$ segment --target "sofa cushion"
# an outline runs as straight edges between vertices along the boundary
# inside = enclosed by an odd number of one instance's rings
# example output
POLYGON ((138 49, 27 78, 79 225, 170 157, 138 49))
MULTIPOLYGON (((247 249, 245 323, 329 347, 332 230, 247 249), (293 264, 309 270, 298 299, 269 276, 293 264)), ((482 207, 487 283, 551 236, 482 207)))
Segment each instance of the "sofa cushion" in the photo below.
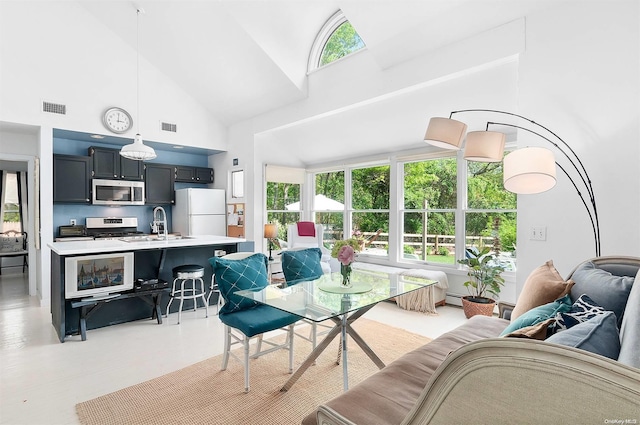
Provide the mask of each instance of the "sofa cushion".
POLYGON ((551 327, 551 333, 553 333, 566 330, 580 323, 588 320, 599 314, 605 314, 606 310, 595 302, 587 295, 583 294, 575 301, 568 312, 558 312, 555 317, 555 323, 551 327))
POLYGON ((560 312, 568 312, 571 307, 571 301, 568 295, 566 295, 554 301, 534 308, 526 312, 510 322, 509 326, 504 330, 500 336, 505 336, 519 329, 526 327, 531 326, 555 317, 556 314, 560 312))
POLYGON ((617 360, 624 364, 640 369, 640 277, 640 271, 638 271, 629 295, 620 330, 621 343, 620 354, 617 360))
POLYGON ((323 275, 323 271, 321 264, 322 252, 318 247, 299 250, 284 251, 281 253, 282 261, 282 270, 286 281, 291 282, 317 279, 323 275))
POLYGON ((578 348, 616 360, 618 358, 620 350, 620 339, 615 314, 608 310, 605 314, 597 315, 564 331, 555 334, 546 339, 547 342, 578 348))
MULTIPOLYGON (((508 324, 507 320, 484 316, 474 316, 457 328, 444 334, 427 344, 406 354, 344 393, 324 404, 335 410, 355 424, 400 424, 417 400, 430 378, 438 367, 451 352, 469 342, 497 336, 508 324)), ((317 424, 315 410, 302 421, 303 425, 317 424)))
POLYGON ((224 314, 255 307, 258 303, 242 296, 235 295, 235 292, 246 289, 260 289, 268 286, 267 271, 267 257, 263 254, 257 253, 246 258, 238 260, 228 259, 217 257, 210 258, 209 261, 214 270, 215 280, 225 301, 219 312, 221 315, 224 314))
POLYGON ((616 276, 605 270, 596 267, 593 262, 587 261, 579 266, 570 278, 575 282, 570 291, 571 299, 574 301, 579 298, 582 294, 586 294, 594 301, 606 310, 615 312, 618 326, 621 326, 624 311, 634 278, 630 276, 616 276))
POLYGON ((517 300, 516 305, 511 313, 511 321, 515 320, 519 316, 535 307, 552 302, 568 293, 573 283, 562 278, 554 266, 551 259, 541 266, 532 271, 525 281, 523 288, 517 300))

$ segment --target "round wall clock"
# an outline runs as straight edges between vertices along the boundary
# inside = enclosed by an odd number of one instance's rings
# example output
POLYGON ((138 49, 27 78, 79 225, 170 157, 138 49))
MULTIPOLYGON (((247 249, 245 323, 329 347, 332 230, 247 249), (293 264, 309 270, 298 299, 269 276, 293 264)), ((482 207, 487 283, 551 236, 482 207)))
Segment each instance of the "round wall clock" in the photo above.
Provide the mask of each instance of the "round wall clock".
POLYGON ((129 113, 123 109, 118 107, 113 107, 106 110, 103 115, 103 123, 107 129, 115 133, 120 134, 127 132, 131 127, 132 129, 133 121, 129 113))

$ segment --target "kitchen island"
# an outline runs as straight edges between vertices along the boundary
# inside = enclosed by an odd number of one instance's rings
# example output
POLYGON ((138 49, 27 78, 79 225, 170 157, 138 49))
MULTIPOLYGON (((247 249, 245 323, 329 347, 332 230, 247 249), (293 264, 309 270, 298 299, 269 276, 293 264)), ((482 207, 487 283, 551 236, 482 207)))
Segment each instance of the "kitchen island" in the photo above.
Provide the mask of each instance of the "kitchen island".
MULTIPOLYGON (((208 262, 208 258, 226 253, 254 250, 253 242, 243 239, 220 236, 202 235, 167 239, 168 240, 141 239, 132 241, 116 240, 87 240, 56 242, 48 244, 52 251, 51 272, 51 305, 52 323, 58 335, 60 342, 64 342, 65 336, 79 334, 80 310, 72 307, 72 299, 65 298, 65 262, 66 258, 100 254, 133 252, 134 256, 133 279, 160 279, 170 283, 173 281, 172 268, 185 264, 199 264, 205 268, 204 282, 207 288, 211 280, 212 270, 208 262)), ((87 324, 87 330, 141 319, 150 318, 154 315, 153 307, 139 297, 130 297, 117 302, 107 303, 95 314, 87 324)), ((162 313, 166 313, 167 296, 160 306, 162 313)), ((214 306, 218 300, 212 296, 209 303, 214 306)), ((187 300, 183 308, 187 309, 193 306, 187 300)), ((171 313, 177 311, 178 306, 172 305, 171 313)))

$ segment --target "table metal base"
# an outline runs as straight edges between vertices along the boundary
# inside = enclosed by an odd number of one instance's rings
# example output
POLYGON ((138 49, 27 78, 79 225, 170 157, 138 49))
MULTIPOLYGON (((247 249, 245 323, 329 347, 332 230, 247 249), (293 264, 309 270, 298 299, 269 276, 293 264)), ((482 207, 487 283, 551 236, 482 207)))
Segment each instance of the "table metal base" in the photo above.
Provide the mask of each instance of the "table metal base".
POLYGON ((356 342, 373 362, 381 369, 386 366, 356 331, 352 328, 351 324, 375 305, 375 304, 357 310, 349 315, 345 314, 339 317, 329 318, 337 325, 333 327, 322 341, 310 354, 279 391, 287 392, 302 375, 315 361, 319 356, 328 346, 339 333, 341 338, 343 375, 343 387, 345 391, 348 390, 348 362, 347 333, 356 342))

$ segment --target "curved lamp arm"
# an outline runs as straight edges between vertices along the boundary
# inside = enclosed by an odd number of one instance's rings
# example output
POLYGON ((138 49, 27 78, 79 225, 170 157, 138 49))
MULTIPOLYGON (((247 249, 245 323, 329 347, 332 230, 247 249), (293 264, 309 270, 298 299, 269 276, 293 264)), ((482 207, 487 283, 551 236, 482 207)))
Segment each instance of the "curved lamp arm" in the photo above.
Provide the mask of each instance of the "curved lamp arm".
POLYGON ((548 138, 534 131, 521 126, 507 123, 495 122, 487 122, 487 128, 491 125, 499 125, 512 127, 520 129, 536 135, 546 140, 552 144, 566 157, 578 174, 588 193, 590 202, 592 208, 590 209, 582 193, 572 177, 563 166, 556 161, 555 163, 570 181, 576 190, 589 216, 594 234, 596 252, 596 256, 600 256, 600 236, 599 223, 596 204, 590 179, 586 173, 582 174, 574 161, 559 145, 548 138))
POLYGON ((576 190, 587 212, 591 222, 595 241, 596 256, 600 256, 601 252, 601 248, 599 222, 595 197, 592 186, 591 180, 582 162, 573 149, 561 138, 555 133, 548 128, 530 119, 515 113, 497 110, 487 109, 466 109, 451 112, 450 119, 454 114, 468 112, 486 112, 517 117, 544 130, 563 145, 572 155, 571 157, 560 145, 550 138, 525 127, 513 124, 498 122, 487 122, 487 130, 490 125, 499 125, 508 126, 524 130, 540 137, 551 144, 567 158, 580 178, 588 194, 589 202, 588 204, 574 180, 569 174, 566 169, 556 162, 561 171, 566 175, 576 190))

